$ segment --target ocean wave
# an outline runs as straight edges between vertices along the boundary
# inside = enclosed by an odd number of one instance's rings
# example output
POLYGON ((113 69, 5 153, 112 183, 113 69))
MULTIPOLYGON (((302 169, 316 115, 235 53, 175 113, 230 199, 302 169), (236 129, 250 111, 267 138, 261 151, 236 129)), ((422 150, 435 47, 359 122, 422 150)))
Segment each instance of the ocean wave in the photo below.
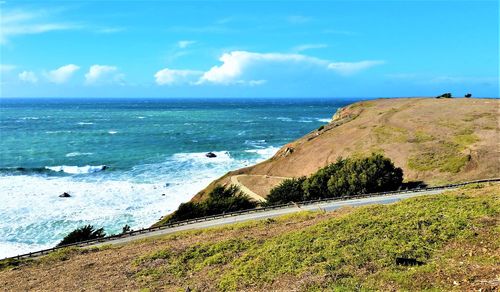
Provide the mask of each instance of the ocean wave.
POLYGON ((329 118, 320 118, 316 120, 319 122, 330 123, 331 121, 331 119, 329 118))
POLYGON ((94 153, 86 152, 82 152, 84 153, 78 152, 70 152, 65 155, 65 157, 69 157, 84 156, 92 155, 94 153))
POLYGON ((97 172, 102 171, 108 168, 106 165, 90 166, 92 165, 80 166, 69 166, 63 165, 61 166, 50 166, 52 167, 46 166, 45 168, 52 171, 57 172, 62 172, 70 174, 84 174, 93 173, 97 172))
POLYGON ((292 119, 287 117, 278 117, 275 119, 285 122, 292 122, 292 119))
POLYGON ((280 148, 279 147, 271 146, 266 148, 260 149, 253 149, 245 150, 245 152, 250 153, 255 153, 261 156, 265 159, 272 157, 273 155, 277 153, 277 152, 280 148))
POLYGON ((79 122, 76 124, 81 125, 92 125, 95 123, 91 122, 79 122))
POLYGON ((25 117, 21 118, 21 120, 37 120, 40 118, 38 117, 25 117))
POLYGON ((107 132, 112 135, 119 133, 117 131, 111 130, 107 132))
POLYGON ((174 160, 181 161, 195 161, 201 163, 214 163, 229 162, 235 159, 233 159, 228 151, 212 151, 211 153, 215 154, 216 156, 217 157, 210 158, 206 156, 207 152, 185 153, 178 153, 173 155, 172 157, 174 160))

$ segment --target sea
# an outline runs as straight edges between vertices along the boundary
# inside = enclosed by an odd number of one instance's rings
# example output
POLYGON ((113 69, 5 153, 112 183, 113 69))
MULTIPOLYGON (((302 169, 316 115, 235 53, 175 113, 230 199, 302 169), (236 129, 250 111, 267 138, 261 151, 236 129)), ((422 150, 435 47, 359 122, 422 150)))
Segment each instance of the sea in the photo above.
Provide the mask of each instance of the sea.
POLYGON ((183 202, 189 201, 197 192, 228 171, 255 164, 273 156, 280 147, 329 122, 336 109, 356 101, 352 99, 329 98, 283 99, 205 99, 91 98, 85 99, 63 98, 0 98, 0 259, 55 246, 66 234, 78 227, 88 224, 104 228, 107 234, 119 233, 125 224, 134 229, 148 227, 165 215, 173 211, 183 202), (217 157, 207 158, 206 152, 213 152, 217 157), (72 197, 60 198, 65 192, 72 197))

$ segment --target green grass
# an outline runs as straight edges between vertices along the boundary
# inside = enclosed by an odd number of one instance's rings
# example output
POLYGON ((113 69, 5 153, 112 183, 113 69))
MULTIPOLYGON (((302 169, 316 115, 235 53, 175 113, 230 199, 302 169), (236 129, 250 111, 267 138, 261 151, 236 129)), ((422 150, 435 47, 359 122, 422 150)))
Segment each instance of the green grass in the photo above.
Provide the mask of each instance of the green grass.
POLYGON ((435 138, 431 135, 423 131, 419 130, 417 130, 414 134, 412 138, 408 140, 408 142, 415 143, 422 143, 435 140, 433 139, 435 138))
POLYGON ((408 160, 408 167, 416 170, 423 171, 438 170, 442 172, 457 173, 471 160, 471 155, 464 153, 469 146, 479 141, 478 136, 473 133, 473 130, 469 129, 462 129, 452 138, 452 142, 442 141, 438 141, 423 152, 410 156, 408 160))
MULTIPOLYGON (((381 205, 358 208, 351 212, 321 222, 312 226, 262 238, 245 236, 245 232, 270 224, 284 224, 293 217, 273 219, 269 222, 263 221, 232 228, 241 235, 234 238, 197 243, 181 249, 170 248, 158 250, 135 260, 138 271, 136 275, 142 284, 153 285, 170 276, 191 287, 195 287, 202 276, 213 289, 228 291, 243 290, 265 290, 274 288, 287 287, 292 283, 302 290, 336 290, 341 291, 364 290, 446 290, 450 288, 440 273, 459 273, 460 269, 448 268, 449 263, 445 257, 458 257, 449 251, 441 251, 450 243, 471 243, 499 238, 500 228, 493 229, 486 223, 500 216, 500 203, 498 189, 493 193, 483 183, 440 195, 413 198, 393 205, 381 205), (414 258, 425 263, 421 266, 409 267, 395 265, 395 257, 414 258), (478 230, 487 230, 486 239, 478 238, 478 230), (473 192, 484 192, 481 196, 467 194, 473 192), (285 286, 279 286, 280 281, 285 281, 285 286)), ((477 265, 493 265, 500 258, 477 255, 477 265)), ((318 214, 305 213, 303 219, 312 218, 318 214)))
POLYGON ((399 143, 408 141, 408 131, 405 129, 391 126, 379 125, 373 129, 373 133, 374 133, 378 143, 382 143, 386 144, 399 142, 399 143))

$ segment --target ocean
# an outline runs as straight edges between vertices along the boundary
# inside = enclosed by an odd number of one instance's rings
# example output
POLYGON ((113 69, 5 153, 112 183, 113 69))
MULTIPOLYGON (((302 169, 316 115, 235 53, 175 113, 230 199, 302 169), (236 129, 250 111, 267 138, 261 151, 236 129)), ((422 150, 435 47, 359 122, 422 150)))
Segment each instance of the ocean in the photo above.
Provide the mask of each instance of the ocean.
POLYGON ((126 223, 134 229, 150 226, 164 215, 176 209, 180 203, 185 202, 213 180, 232 170, 257 163, 271 157, 281 146, 327 123, 338 108, 353 102, 353 99, 120 99, 4 99, 0 100, 0 258, 11 256, 54 246, 70 231, 85 224, 104 227, 107 234, 118 233, 126 223), (218 157, 208 159, 205 154, 213 151, 218 157), (58 197, 65 192, 71 194, 69 198, 58 197))

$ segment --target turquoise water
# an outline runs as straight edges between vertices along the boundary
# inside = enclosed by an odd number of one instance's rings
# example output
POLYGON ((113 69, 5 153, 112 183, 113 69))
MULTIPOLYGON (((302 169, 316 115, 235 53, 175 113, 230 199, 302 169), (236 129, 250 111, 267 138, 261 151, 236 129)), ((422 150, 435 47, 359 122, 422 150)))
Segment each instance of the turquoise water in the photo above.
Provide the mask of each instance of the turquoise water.
POLYGON ((230 170, 253 164, 270 157, 283 145, 328 122, 337 108, 354 100, 324 99, 290 100, 280 99, 18 99, 0 99, 0 258, 52 246, 71 230, 84 224, 103 226, 108 233, 118 232, 125 223, 135 228, 146 227, 187 200, 213 180, 230 170), (62 192, 69 192, 72 198, 58 198, 62 192), (215 152, 216 158, 204 157, 207 151, 215 152))

